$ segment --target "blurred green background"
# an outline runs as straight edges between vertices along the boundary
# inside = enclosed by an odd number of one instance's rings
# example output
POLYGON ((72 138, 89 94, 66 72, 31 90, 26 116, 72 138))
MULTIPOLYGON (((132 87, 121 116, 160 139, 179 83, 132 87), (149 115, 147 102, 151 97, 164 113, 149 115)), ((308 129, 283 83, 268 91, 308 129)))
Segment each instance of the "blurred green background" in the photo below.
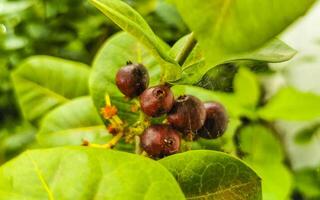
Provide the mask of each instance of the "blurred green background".
MULTIPOLYGON (((97 51, 107 38, 120 30, 85 0, 0 0, 0 164, 4 163, 25 149, 38 147, 35 138, 37 126, 26 121, 22 116, 14 94, 13 88, 10 78, 10 73, 26 58, 33 55, 49 55, 82 62, 90 65, 97 51)), ((298 21, 279 37, 299 52, 295 58, 288 62, 277 64, 265 65, 266 70, 255 70, 257 75, 264 86, 266 98, 274 94, 283 86, 292 86, 300 90, 320 94, 320 83, 318 79, 320 73, 320 2, 306 16, 298 21)), ((290 173, 289 184, 290 195, 285 199, 301 199, 320 200, 320 119, 309 122, 295 122, 277 121, 274 125, 278 131, 282 148, 286 154, 283 166, 287 167, 290 173)), ((124 0, 142 14, 155 32, 163 39, 171 45, 175 43, 178 39, 189 32, 175 8, 163 0, 124 0)), ((231 66, 225 66, 216 71, 216 77, 219 81, 219 85, 214 85, 212 89, 233 92, 232 83, 236 70, 231 66)), ((269 149, 275 148, 273 142, 263 145, 265 153, 260 156, 268 155, 269 149)), ((282 175, 276 176, 274 171, 269 172, 280 180, 282 175)), ((270 194, 267 199, 278 199, 270 194)), ((283 190, 275 187, 270 190, 283 190)))

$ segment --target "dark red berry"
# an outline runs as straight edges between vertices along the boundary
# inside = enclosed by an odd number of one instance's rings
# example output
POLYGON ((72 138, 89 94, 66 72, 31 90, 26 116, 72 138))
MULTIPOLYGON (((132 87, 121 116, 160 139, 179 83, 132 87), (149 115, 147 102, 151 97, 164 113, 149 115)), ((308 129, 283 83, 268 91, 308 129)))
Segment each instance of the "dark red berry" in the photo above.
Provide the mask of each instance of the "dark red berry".
POLYGON ((138 96, 148 87, 149 83, 149 77, 147 69, 141 64, 130 64, 128 65, 123 67, 118 70, 115 81, 117 86, 122 93, 126 96, 130 98, 136 97, 138 96))
POLYGON ((197 134, 201 137, 208 139, 214 139, 219 137, 222 136, 225 131, 226 131, 228 122, 228 118, 227 113, 225 109, 220 103, 214 102, 208 102, 204 104, 206 109, 206 118, 204 126, 199 130, 197 134))
POLYGON ((204 124, 206 116, 206 113, 204 105, 198 98, 191 95, 183 95, 185 96, 180 96, 176 101, 172 109, 169 113, 167 117, 168 122, 175 128, 185 133, 195 132, 197 130, 201 128, 204 124))
POLYGON ((180 148, 180 144, 181 138, 179 132, 171 127, 171 126, 164 124, 160 124, 158 125, 153 125, 145 129, 144 133, 140 136, 141 140, 141 146, 150 156, 154 157, 158 157, 158 158, 166 156, 171 155, 178 152, 180 148))
POLYGON ((147 115, 153 117, 158 117, 170 111, 174 103, 174 96, 169 87, 165 85, 161 85, 153 87, 147 89, 141 94, 140 99, 141 110, 147 115))

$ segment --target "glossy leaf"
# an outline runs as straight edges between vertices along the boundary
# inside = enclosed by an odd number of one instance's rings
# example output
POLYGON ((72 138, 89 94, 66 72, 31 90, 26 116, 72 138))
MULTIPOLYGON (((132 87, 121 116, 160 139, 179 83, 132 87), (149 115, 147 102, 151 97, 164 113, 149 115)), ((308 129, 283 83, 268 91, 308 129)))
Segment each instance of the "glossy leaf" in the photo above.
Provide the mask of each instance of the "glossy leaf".
POLYGON ((136 121, 138 114, 131 111, 131 107, 134 103, 126 99, 122 93, 119 90, 115 84, 115 77, 118 69, 125 65, 128 60, 134 63, 143 63, 147 68, 151 79, 150 81, 150 85, 155 85, 159 83, 160 77, 160 69, 158 64, 150 53, 133 37, 126 33, 119 33, 111 38, 105 43, 96 56, 93 65, 92 73, 90 79, 90 90, 94 103, 98 110, 105 106, 105 95, 109 93, 112 103, 118 108, 120 117, 130 123, 132 123, 136 121))
POLYGON ((249 167, 239 160, 224 153, 212 151, 201 150, 199 151, 191 151, 171 156, 160 160, 160 163, 164 165, 175 177, 184 193, 188 199, 200 200, 201 199, 218 199, 241 200, 261 200, 261 181, 254 171, 249 168, 249 167))
POLYGON ((234 82, 234 91, 236 96, 238 100, 243 106, 248 107, 254 109, 258 102, 260 98, 260 87, 259 82, 257 78, 254 73, 249 70, 249 69, 243 67, 238 70, 238 72, 235 77, 234 82))
POLYGON ((302 92, 292 88, 282 88, 276 95, 270 99, 266 105, 259 110, 259 114, 261 118, 268 120, 286 120, 299 121, 315 119, 320 118, 320 97, 315 94, 306 92, 302 92))
POLYGON ((191 0, 185 1, 177 0, 173 0, 184 20, 189 27, 194 33, 200 45, 206 59, 206 65, 200 69, 194 79, 199 79, 211 68, 228 60, 232 60, 239 55, 244 55, 250 52, 255 51, 264 45, 284 30, 288 26, 308 10, 315 0, 307 0, 303 1, 299 0, 250 0, 236 1, 228 0, 206 1, 191 0))
POLYGON ((284 156, 282 148, 279 142, 273 135, 273 132, 267 128, 261 125, 250 125, 240 129, 239 136, 240 149, 244 155, 243 160, 247 162, 257 173, 262 179, 263 200, 279 200, 288 199, 291 191, 292 183, 292 178, 289 170, 283 165, 284 156))
POLYGON ((90 97, 82 97, 76 99, 56 108, 46 115, 41 123, 40 129, 38 133, 37 138, 39 142, 42 146, 48 147, 52 146, 75 145, 81 145, 84 139, 90 142, 97 143, 102 142, 106 143, 112 136, 107 132, 106 128, 98 114, 94 106, 90 97))
POLYGON ((169 47, 162 40, 158 38, 147 23, 140 14, 124 2, 117 0, 90 0, 90 2, 121 28, 132 35, 152 53, 164 69, 164 79, 169 80, 175 80, 179 76, 180 68, 173 58, 168 55, 169 47))
POLYGON ((4 165, 0 168, 0 198, 8 200, 26 199, 39 200, 46 199, 83 200, 94 199, 98 200, 111 199, 117 200, 126 199, 138 200, 142 199, 155 200, 169 199, 176 200, 182 200, 184 197, 178 185, 170 173, 162 166, 156 162, 140 156, 116 151, 83 147, 61 148, 27 151, 14 160, 4 165))
POLYGON ((45 114, 57 106, 65 103, 72 99, 80 96, 84 96, 88 94, 88 81, 90 70, 87 65, 80 63, 47 56, 34 56, 26 60, 13 72, 12 77, 13 82, 17 97, 23 114, 26 119, 33 121, 40 119, 45 114))

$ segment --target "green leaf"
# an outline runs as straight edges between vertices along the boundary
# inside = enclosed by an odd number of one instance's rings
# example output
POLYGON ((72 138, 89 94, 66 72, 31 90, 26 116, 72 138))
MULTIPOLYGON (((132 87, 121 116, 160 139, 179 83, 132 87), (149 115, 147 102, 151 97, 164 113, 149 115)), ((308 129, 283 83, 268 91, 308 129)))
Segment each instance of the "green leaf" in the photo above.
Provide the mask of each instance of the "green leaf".
POLYGON ((295 182, 297 190, 301 193, 302 193, 305 199, 315 200, 320 198, 320 186, 319 188, 320 182, 320 166, 313 169, 311 168, 307 168, 301 169, 296 172, 295 173, 295 182))
POLYGON ((46 115, 41 123, 40 129, 38 133, 37 138, 39 142, 42 146, 48 147, 52 146, 75 145, 81 145, 84 139, 90 142, 97 143, 104 140, 104 143, 110 139, 111 135, 107 132, 106 128, 98 114, 94 106, 90 97, 82 97, 76 99, 56 108, 46 115))
POLYGON ((234 92, 240 104, 241 104, 246 107, 248 107, 254 109, 256 106, 260 98, 260 87, 259 82, 255 74, 248 69, 243 67, 241 67, 235 77, 234 82, 234 92))
POLYGON ((175 177, 184 193, 188 199, 218 199, 241 200, 257 200, 261 199, 261 181, 254 171, 249 168, 249 167, 239 160, 224 153, 212 151, 201 150, 199 151, 191 151, 167 157, 159 161, 175 176, 175 177))
POLYGON ((124 2, 117 0, 90 0, 90 2, 121 28, 125 31, 129 33, 133 36, 145 46, 155 57, 163 68, 164 70, 164 80, 175 80, 179 77, 180 68, 174 59, 168 55, 169 48, 168 45, 158 38, 147 23, 140 14, 124 2))
POLYGON ((40 150, 27 151, 12 161, 3 165, 0 169, 0 198, 8 200, 26 199, 39 200, 44 199, 85 200, 92 199, 101 200, 108 199, 119 200, 123 199, 138 200, 142 199, 155 200, 169 199, 176 200, 180 200, 185 199, 178 185, 170 173, 162 166, 156 162, 140 156, 116 151, 83 147, 71 147, 67 148, 59 148, 40 150))
POLYGON ((88 81, 90 70, 87 65, 80 63, 53 57, 45 56, 35 56, 27 59, 13 72, 12 77, 13 82, 16 94, 23 114, 26 119, 33 121, 40 119, 45 114, 57 106, 65 103, 72 99, 80 96, 84 96, 88 94, 88 81))
MULTIPOLYGON (((261 47, 284 30, 288 26, 307 11, 316 0, 262 0, 245 0, 239 1, 227 0, 205 1, 191 0, 185 1, 177 0, 173 0, 184 20, 189 27, 194 33, 197 39, 206 59, 206 67, 202 67, 198 72, 198 79, 202 77, 209 69, 228 60, 232 60, 239 55, 245 55, 249 52, 255 51, 261 47)), ((260 54, 260 58, 264 59, 266 57, 260 54)), ((271 42, 269 45, 274 46, 271 42)))
POLYGON ((261 125, 251 125, 241 128, 239 134, 239 138, 240 148, 244 155, 243 160, 251 166, 263 180, 262 182, 263 200, 283 200, 288 199, 291 191, 292 183, 292 178, 290 172, 283 164, 284 157, 282 148, 279 142, 273 135, 274 133, 269 129, 261 125))
MULTIPOLYGON (((237 63, 245 60, 263 62, 269 62, 273 63, 282 62, 286 61, 292 58, 296 53, 296 51, 280 40, 274 38, 273 40, 260 48, 256 50, 246 53, 237 55, 233 57, 223 61, 224 64, 237 63)), ((173 83, 178 84, 192 84, 196 83, 202 79, 206 79, 205 82, 206 85, 211 84, 208 78, 215 75, 217 70, 212 69, 223 65, 217 65, 219 66, 211 65, 206 65, 206 61, 204 58, 204 54, 201 50, 201 46, 196 45, 194 49, 190 54, 183 66, 182 77, 183 78, 173 83), (206 77, 202 76, 206 75, 206 77)), ((179 53, 183 47, 187 40, 190 35, 187 35, 180 39, 172 48, 170 52, 172 57, 176 57, 179 53)), ((219 85, 221 81, 216 81, 219 85)), ((211 80, 214 82, 216 80, 211 80)), ((222 81, 225 82, 225 80, 222 81)))
POLYGON ((317 123, 310 126, 304 128, 297 133, 296 134, 294 139, 297 144, 306 144, 312 140, 316 135, 320 135, 320 123, 317 123))
POLYGON ((30 2, 25 1, 21 2, 11 2, 1 1, 0 4, 0 17, 5 16, 3 15, 13 14, 17 14, 15 13, 20 12, 30 7, 33 4, 30 2))
POLYGON ((90 79, 90 90, 94 103, 98 110, 105 106, 105 95, 109 94, 112 102, 118 109, 120 117, 130 123, 135 123, 139 114, 131 112, 131 107, 135 102, 128 101, 115 85, 115 77, 118 69, 125 65, 127 61, 131 61, 134 63, 143 63, 147 67, 150 77, 150 85, 154 85, 159 84, 160 77, 160 69, 158 64, 150 53, 133 37, 126 33, 119 33, 108 40, 99 51, 94 60, 93 67, 90 79))
POLYGON ((316 119, 320 117, 320 97, 315 94, 306 92, 302 92, 297 90, 293 88, 283 88, 273 97, 269 100, 267 104, 258 111, 261 118, 268 120, 285 120, 300 121, 316 119))

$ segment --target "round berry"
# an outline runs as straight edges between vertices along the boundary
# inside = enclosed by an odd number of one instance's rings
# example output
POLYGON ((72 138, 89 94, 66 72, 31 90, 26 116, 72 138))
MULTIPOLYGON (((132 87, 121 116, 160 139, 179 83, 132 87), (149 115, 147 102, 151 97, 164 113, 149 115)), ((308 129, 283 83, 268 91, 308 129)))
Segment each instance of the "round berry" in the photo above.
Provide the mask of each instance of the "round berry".
POLYGON ((147 128, 140 137, 141 141, 141 146, 150 156, 154 157, 158 157, 158 158, 166 156, 171 155, 178 152, 180 148, 181 137, 180 136, 179 132, 174 129, 170 126, 165 124, 161 124, 157 125, 153 125, 147 128))
POLYGON ((119 71, 117 72, 115 81, 117 86, 122 93, 126 96, 130 98, 136 97, 138 96, 148 87, 149 83, 149 77, 147 69, 141 64, 129 64, 119 69, 119 71))
POLYGON ((201 128, 204 124, 206 116, 206 113, 204 105, 198 98, 191 95, 185 95, 181 96, 176 100, 172 109, 169 113, 167 117, 168 122, 175 128, 185 133, 195 132, 197 130, 201 128))
POLYGON ((153 87, 147 89, 141 94, 140 98, 140 102, 141 110, 147 115, 153 117, 158 117, 170 111, 174 103, 174 96, 169 87, 169 86, 164 85, 161 85, 153 87))
POLYGON ((196 133, 201 137, 208 139, 214 139, 219 137, 222 136, 225 131, 226 131, 228 122, 228 118, 227 113, 225 109, 220 103, 214 102, 208 102, 204 104, 206 111, 206 118, 204 126, 196 133))

